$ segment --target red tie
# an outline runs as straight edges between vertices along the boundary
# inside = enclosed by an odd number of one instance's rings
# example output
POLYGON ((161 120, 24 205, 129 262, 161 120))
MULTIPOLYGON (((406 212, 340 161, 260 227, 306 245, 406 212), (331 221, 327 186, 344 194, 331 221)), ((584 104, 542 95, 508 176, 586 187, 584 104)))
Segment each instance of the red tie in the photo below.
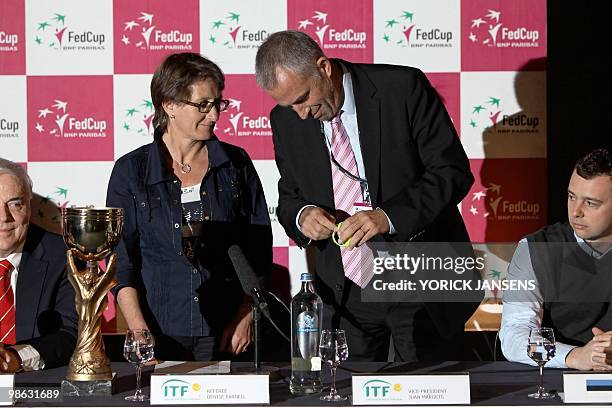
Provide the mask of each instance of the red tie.
MULTIPOLYGON (((334 198, 336 209, 345 212, 350 215, 353 211, 353 207, 354 203, 362 201, 362 194, 360 182, 351 178, 345 174, 332 162, 332 175, 334 198)), ((341 255, 345 276, 363 289, 374 275, 368 266, 371 255, 367 247, 356 248, 350 251, 341 247, 341 255), (362 251, 366 256, 362 258, 362 251)), ((359 174, 354 154, 350 144, 350 140, 346 130, 340 118, 342 110, 331 120, 332 134, 332 152, 335 159, 344 169, 355 176, 359 176, 359 174)))
POLYGON ((0 263, 0 343, 9 344, 15 344, 16 342, 14 293, 11 284, 11 272, 13 269, 13 265, 7 260, 2 260, 0 263))

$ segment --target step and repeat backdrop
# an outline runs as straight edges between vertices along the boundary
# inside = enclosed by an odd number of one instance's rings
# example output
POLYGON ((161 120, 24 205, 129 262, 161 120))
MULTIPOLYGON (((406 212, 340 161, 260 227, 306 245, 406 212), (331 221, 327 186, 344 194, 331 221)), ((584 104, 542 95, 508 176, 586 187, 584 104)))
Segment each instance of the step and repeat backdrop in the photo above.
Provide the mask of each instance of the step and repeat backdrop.
MULTIPOLYGON (((411 65, 423 70, 444 101, 468 155, 476 182, 460 207, 472 239, 488 254, 487 277, 502 280, 512 251, 497 248, 495 242, 513 242, 546 224, 546 0, 181 0, 1 0, 0 7, 0 156, 24 164, 33 180, 36 196, 33 202, 33 220, 50 229, 59 230, 58 207, 104 204, 108 179, 115 160, 135 148, 151 142, 153 109, 148 88, 153 71, 167 54, 177 52, 198 52, 218 63, 227 76, 224 97, 232 102, 217 124, 216 133, 220 139, 243 147, 249 152, 263 182, 274 232, 275 280, 289 293, 295 292, 300 273, 307 268, 306 253, 291 243, 276 218, 278 172, 275 163, 268 113, 275 103, 256 86, 253 63, 258 46, 271 33, 286 29, 302 30, 315 38, 327 55, 357 62, 411 65)), ((120 330, 112 301, 108 303, 106 331, 120 330)), ((491 299, 482 312, 499 312, 499 293, 491 293, 491 299)), ((486 318, 475 322, 474 327, 484 329, 486 318)))

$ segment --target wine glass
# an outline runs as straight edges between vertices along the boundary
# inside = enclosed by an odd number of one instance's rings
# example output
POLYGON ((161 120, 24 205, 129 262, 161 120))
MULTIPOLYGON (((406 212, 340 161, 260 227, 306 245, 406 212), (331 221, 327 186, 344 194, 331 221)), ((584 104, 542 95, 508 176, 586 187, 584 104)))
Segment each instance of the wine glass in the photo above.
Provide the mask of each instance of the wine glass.
POLYGON ((347 398, 338 394, 336 388, 336 370, 340 363, 348 358, 348 347, 344 330, 336 329, 330 330, 322 330, 319 348, 320 355, 323 361, 327 363, 331 366, 332 378, 332 385, 329 394, 321 397, 320 400, 333 402, 346 400, 347 398))
POLYGON ((127 329, 123 354, 127 361, 136 366, 136 379, 137 381, 135 394, 130 396, 125 397, 125 400, 132 401, 145 401, 150 398, 142 393, 141 384, 142 367, 146 362, 151 361, 154 357, 154 344, 153 337, 149 331, 150 330, 142 329, 133 330, 127 329))
POLYGON ((530 329, 527 351, 529 357, 538 364, 540 375, 540 384, 536 392, 528 395, 530 398, 541 399, 549 399, 555 397, 555 393, 550 393, 545 390, 543 384, 543 366, 555 356, 556 348, 553 328, 540 327, 542 328, 534 328, 530 329))

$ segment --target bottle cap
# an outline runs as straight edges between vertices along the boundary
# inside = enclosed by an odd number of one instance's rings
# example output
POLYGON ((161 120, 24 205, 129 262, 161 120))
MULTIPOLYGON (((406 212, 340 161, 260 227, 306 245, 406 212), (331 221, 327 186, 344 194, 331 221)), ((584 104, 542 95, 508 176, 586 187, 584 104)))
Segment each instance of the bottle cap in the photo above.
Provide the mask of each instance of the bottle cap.
POLYGON ((309 273, 302 273, 300 278, 301 282, 308 282, 313 281, 312 275, 309 273))

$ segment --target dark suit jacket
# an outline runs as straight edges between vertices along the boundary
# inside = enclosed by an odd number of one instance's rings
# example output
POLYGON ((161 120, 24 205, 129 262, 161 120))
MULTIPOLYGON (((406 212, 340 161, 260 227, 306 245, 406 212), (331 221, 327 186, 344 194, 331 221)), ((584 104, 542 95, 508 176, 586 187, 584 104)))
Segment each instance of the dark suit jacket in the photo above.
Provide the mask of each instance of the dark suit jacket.
POLYGON ((29 344, 37 350, 45 363, 45 368, 67 365, 75 347, 78 323, 74 300, 76 295, 66 276, 66 246, 60 236, 46 231, 35 225, 30 224, 20 264, 16 287, 16 338, 18 344, 29 344))
MULTIPOLYGON (((356 64, 340 61, 348 68, 352 79, 361 148, 373 206, 383 208, 396 230, 396 234, 377 238, 391 242, 405 242, 415 240, 427 242, 442 241, 455 242, 470 241, 456 204, 468 193, 473 181, 468 159, 462 147, 451 120, 437 94, 421 71, 415 68, 388 65, 356 64)), ((280 172, 278 217, 286 232, 299 246, 307 246, 308 240, 296 227, 296 215, 303 206, 313 204, 335 214, 330 159, 319 121, 314 119, 302 120, 291 108, 276 106, 271 113, 276 162, 280 172)), ((328 240, 314 242, 317 248, 316 267, 320 293, 325 303, 340 302, 343 277, 339 248, 328 240), (325 299, 325 291, 335 292, 335 299, 325 299)), ((428 308, 442 334, 449 334, 463 329, 463 325, 475 308, 441 304, 427 304, 428 308)))

